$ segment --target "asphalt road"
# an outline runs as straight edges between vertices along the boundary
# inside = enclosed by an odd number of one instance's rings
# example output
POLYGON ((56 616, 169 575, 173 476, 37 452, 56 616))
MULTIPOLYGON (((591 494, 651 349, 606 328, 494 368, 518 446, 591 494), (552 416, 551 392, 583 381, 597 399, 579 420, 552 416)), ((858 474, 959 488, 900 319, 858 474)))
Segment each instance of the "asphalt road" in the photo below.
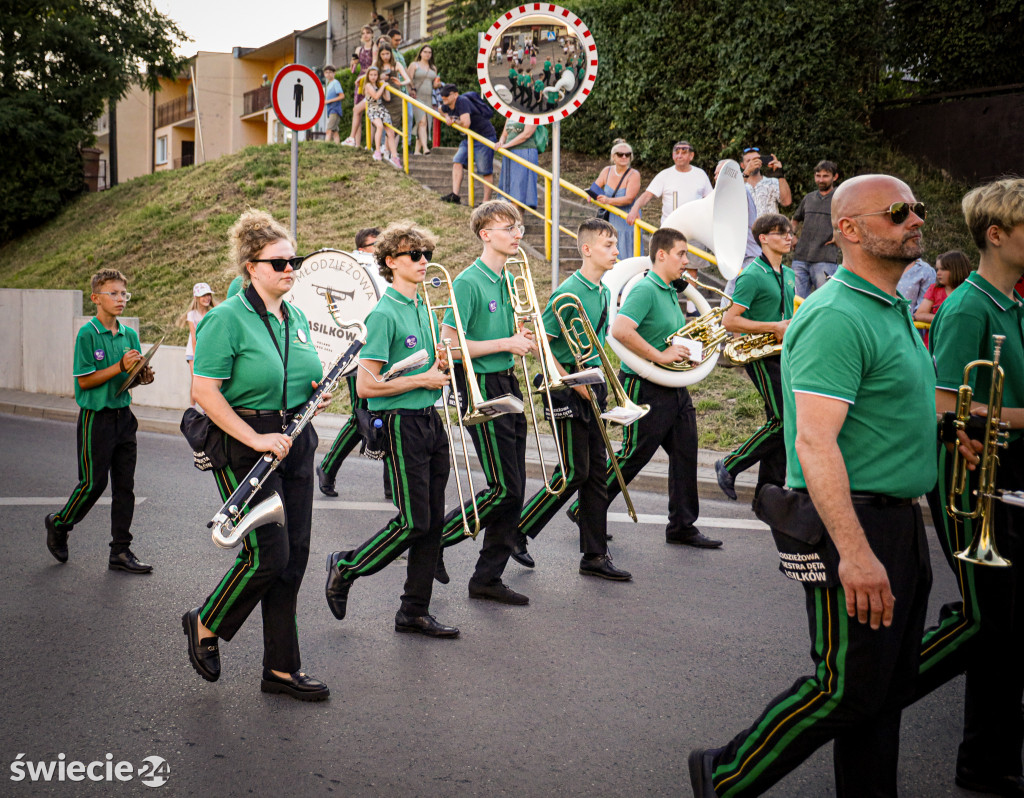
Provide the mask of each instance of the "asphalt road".
MULTIPOLYGON (((653 492, 633 495, 646 523, 629 524, 620 499, 611 509, 614 561, 635 574, 632 583, 612 583, 579 575, 576 530, 560 515, 530 548, 539 564, 532 572, 510 562, 505 581, 532 599, 528 608, 469 601, 465 591, 478 548, 469 541, 445 554, 452 584, 436 585, 431 610, 441 621, 461 627, 461 639, 450 641, 395 634, 392 623, 404 579, 404 561, 355 584, 345 621, 335 621, 323 601, 324 561, 332 550, 352 547, 389 520, 377 463, 356 457, 342 466, 339 499, 316 499, 310 568, 300 596, 298 618, 305 670, 328 683, 333 697, 323 704, 307 704, 259 692, 262 644, 258 614, 221 651, 223 675, 215 685, 202 681, 189 665, 179 616, 206 597, 233 557, 212 545, 205 524, 220 505, 211 476, 195 470, 182 438, 140 433, 134 551, 156 570, 143 578, 107 570, 109 505, 98 505, 70 537, 70 562, 59 566, 45 548, 44 514, 57 510, 75 483, 75 436, 72 424, 0 416, 4 460, 0 493, 0 551, 5 573, 0 591, 2 710, 0 730, 0 795, 150 795, 136 769, 126 781, 106 780, 107 767, 125 761, 137 769, 148 756, 164 759, 162 792, 181 795, 512 796, 689 796, 686 756, 691 746, 722 744, 753 720, 767 701, 810 668, 801 588, 779 575, 771 540, 746 507, 724 501, 702 501, 703 531, 726 541, 722 550, 703 551, 664 544, 665 498, 653 492), (72 760, 98 764, 81 783, 57 778, 72 760), (30 778, 27 763, 55 766, 51 781, 30 778)), ((951 783, 961 721, 962 681, 957 679, 904 713, 900 773, 904 797, 970 795, 951 783)), ((830 745, 772 790, 772 796, 833 796, 830 745)), ((934 545, 935 582, 930 619, 956 589, 934 545)))

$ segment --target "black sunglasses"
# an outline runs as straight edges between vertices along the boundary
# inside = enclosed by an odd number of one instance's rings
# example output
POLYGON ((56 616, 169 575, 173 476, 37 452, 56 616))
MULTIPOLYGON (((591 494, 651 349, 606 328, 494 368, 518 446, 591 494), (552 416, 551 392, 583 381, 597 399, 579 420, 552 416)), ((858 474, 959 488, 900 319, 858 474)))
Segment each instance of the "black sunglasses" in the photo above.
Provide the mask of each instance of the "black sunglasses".
POLYGON ((297 269, 301 266, 304 256, 294 256, 290 258, 251 259, 250 262, 257 263, 269 263, 275 272, 283 272, 289 264, 293 269, 297 269))
POLYGON ((857 218, 861 216, 888 214, 891 222, 898 225, 906 221, 910 214, 912 212, 922 220, 926 219, 927 211, 924 203, 920 202, 909 203, 900 201, 893 203, 886 210, 855 215, 849 218, 857 218))
POLYGON ((424 257, 428 262, 432 260, 433 250, 421 250, 417 249, 408 251, 400 252, 395 253, 392 257, 396 258, 404 255, 408 255, 414 263, 418 262, 424 257))

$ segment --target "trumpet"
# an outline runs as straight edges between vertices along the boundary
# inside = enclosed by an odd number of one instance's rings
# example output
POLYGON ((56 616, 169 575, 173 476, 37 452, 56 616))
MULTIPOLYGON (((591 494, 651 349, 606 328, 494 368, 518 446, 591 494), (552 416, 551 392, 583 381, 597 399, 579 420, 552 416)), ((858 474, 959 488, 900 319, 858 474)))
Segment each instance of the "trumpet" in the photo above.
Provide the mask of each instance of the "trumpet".
MULTIPOLYGON (((462 508, 464 534, 475 539, 480 531, 480 517, 471 473, 466 429, 468 424, 461 412, 461 404, 453 367, 453 350, 461 351, 466 377, 466 384, 472 406, 474 391, 479 395, 479 389, 465 342, 464 333, 453 291, 450 274, 445 267, 437 263, 429 263, 423 285, 423 298, 428 311, 436 316, 438 329, 441 321, 437 316, 450 308, 454 317, 457 345, 453 347, 451 338, 440 340, 438 330, 431 323, 431 337, 436 352, 443 352, 450 369, 448 390, 454 401, 455 425, 451 421, 451 410, 447 396, 443 397, 443 417, 449 441, 452 465, 460 504, 462 508), (453 427, 457 425, 462 455, 462 464, 466 472, 467 489, 471 499, 472 521, 466 507, 453 427), (427 285, 443 290, 447 301, 442 304, 432 303, 427 285)), ((485 421, 488 416, 471 407, 465 416, 485 421)))
MULTIPOLYGON (((970 417, 973 394, 969 381, 972 370, 990 368, 990 388, 981 459, 977 471, 978 477, 977 500, 973 509, 963 510, 957 507, 957 502, 965 493, 967 482, 967 464, 957 448, 954 452, 951 484, 947 505, 947 513, 955 519, 981 519, 980 527, 967 548, 954 554, 958 559, 974 564, 1008 568, 1012 563, 1001 556, 996 547, 993 531, 992 502, 1003 498, 995 489, 996 472, 999 461, 998 450, 1007 446, 1008 424, 1000 419, 1005 372, 999 364, 1001 349, 1006 336, 993 335, 994 350, 992 360, 975 360, 965 365, 962 384, 959 389, 954 427, 958 430, 965 430, 970 417)), ((1013 500, 1008 498, 1008 503, 1015 504, 1013 500)))
POLYGON ((537 298, 527 257, 520 247, 516 255, 507 259, 505 265, 507 286, 512 301, 514 316, 520 329, 525 324, 532 324, 538 350, 538 359, 541 369, 540 387, 535 388, 530 380, 525 356, 521 357, 537 448, 546 492, 559 497, 566 489, 565 465, 558 432, 556 425, 551 425, 558 465, 551 477, 547 478, 547 471, 536 411, 533 400, 535 392, 542 392, 552 421, 556 415, 551 393, 569 388, 559 373, 542 320, 542 308, 537 298))
POLYGON ((721 354, 725 361, 735 366, 742 366, 754 361, 781 354, 782 348, 782 342, 778 341, 774 333, 760 333, 740 336, 724 344, 721 354))
POLYGON ((586 388, 594 417, 599 425, 608 456, 632 520, 636 523, 638 519, 607 430, 600 419, 605 419, 622 424, 632 423, 645 415, 650 409, 648 405, 638 405, 631 401, 616 377, 606 353, 578 297, 572 294, 562 294, 552 301, 552 310, 559 324, 565 341, 574 358, 578 369, 583 370, 595 354, 599 356, 601 370, 610 395, 614 396, 617 407, 602 414, 592 387, 587 383, 586 388), (573 314, 567 321, 562 312, 567 311, 573 314))
POLYGON ((698 341, 702 344, 702 355, 699 363, 694 363, 688 360, 681 361, 663 366, 663 368, 673 371, 688 371, 703 364, 718 352, 719 345, 730 337, 730 333, 721 325, 721 321, 728 309, 733 303, 730 297, 718 289, 702 283, 691 277, 684 278, 691 284, 703 289, 717 294, 727 302, 712 309, 687 324, 665 339, 666 344, 673 345, 676 338, 686 338, 698 341))

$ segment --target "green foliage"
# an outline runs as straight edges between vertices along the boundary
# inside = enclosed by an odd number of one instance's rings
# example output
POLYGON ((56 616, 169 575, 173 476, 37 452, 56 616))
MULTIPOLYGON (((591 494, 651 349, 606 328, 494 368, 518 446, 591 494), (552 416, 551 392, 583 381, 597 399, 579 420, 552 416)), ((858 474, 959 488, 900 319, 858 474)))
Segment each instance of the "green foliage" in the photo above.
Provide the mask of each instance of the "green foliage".
POLYGON ((889 6, 887 21, 889 47, 886 58, 891 66, 905 71, 910 78, 920 82, 919 93, 936 92, 1019 83, 1024 80, 1024 52, 1018 43, 1024 26, 1024 0, 990 0, 982 4, 975 0, 901 0, 889 6))
POLYGON ((446 26, 449 31, 481 30, 494 21, 510 4, 506 3, 495 4, 495 0, 452 0, 446 11, 446 26))
POLYGON ((107 100, 123 97, 134 82, 151 87, 160 76, 176 73, 181 63, 173 51, 175 43, 186 36, 171 20, 155 11, 150 0, 64 0, 58 3, 41 0, 1 0, 0 5, 0 137, 7 155, 0 170, 0 242, 48 218, 84 188, 80 147, 92 141, 94 126, 107 100))

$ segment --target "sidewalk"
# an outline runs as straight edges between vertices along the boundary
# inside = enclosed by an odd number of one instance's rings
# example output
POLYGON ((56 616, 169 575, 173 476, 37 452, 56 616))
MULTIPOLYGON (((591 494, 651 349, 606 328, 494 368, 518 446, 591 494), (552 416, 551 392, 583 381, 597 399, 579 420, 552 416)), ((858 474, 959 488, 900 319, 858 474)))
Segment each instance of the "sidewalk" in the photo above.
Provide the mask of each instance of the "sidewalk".
MULTIPOLYGON (((79 409, 73 397, 64 397, 45 394, 36 394, 0 388, 0 413, 71 422, 75 422, 79 409)), ((139 430, 180 436, 179 426, 183 410, 136 406, 132 408, 138 420, 139 430)), ((668 467, 668 456, 661 449, 629 485, 638 490, 667 493, 668 467)), ((698 484, 700 497, 708 499, 726 499, 717 484, 713 463, 721 457, 721 453, 703 449, 698 451, 698 484)), ((325 413, 317 416, 313 423, 320 440, 318 452, 321 456, 326 453, 338 431, 348 419, 347 415, 325 413)), ((736 483, 738 502, 751 503, 757 474, 752 470, 737 476, 736 483)), ((532 431, 527 443, 527 474, 532 478, 541 478, 541 470, 532 431)), ((556 461, 553 440, 550 435, 541 435, 545 460, 549 473, 556 461)), ((479 469, 474 456, 474 474, 479 469)))

